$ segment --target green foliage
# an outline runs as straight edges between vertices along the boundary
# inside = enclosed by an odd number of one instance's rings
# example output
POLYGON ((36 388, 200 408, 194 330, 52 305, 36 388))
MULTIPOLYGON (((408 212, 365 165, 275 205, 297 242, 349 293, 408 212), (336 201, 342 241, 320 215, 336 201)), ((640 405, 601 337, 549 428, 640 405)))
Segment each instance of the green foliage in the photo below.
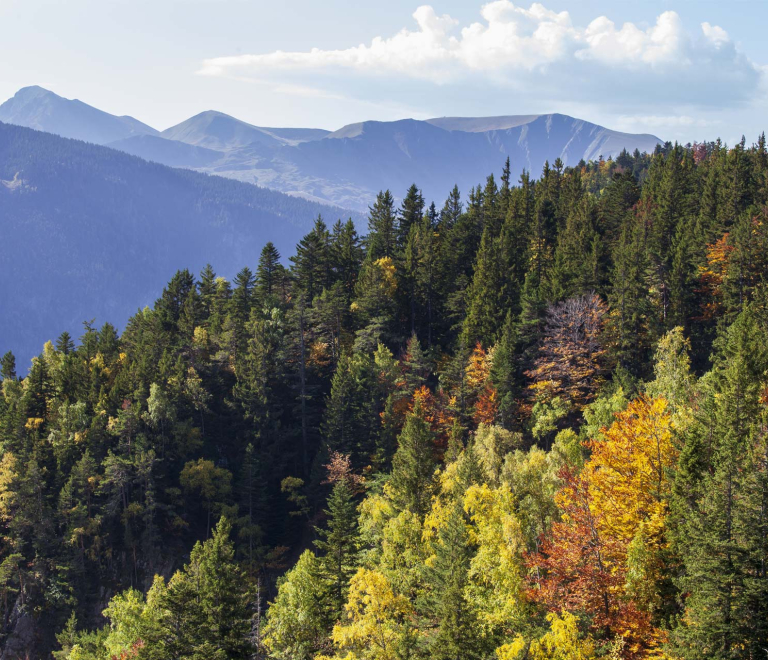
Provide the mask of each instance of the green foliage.
POLYGON ((296 564, 280 581, 278 596, 270 606, 264 632, 266 645, 273 657, 283 660, 308 660, 326 646, 332 623, 326 603, 329 592, 329 585, 323 578, 321 563, 310 550, 306 550, 300 557, 296 564))
POLYGON ((74 613, 58 637, 62 649, 57 658, 105 660, 132 657, 150 660, 179 657, 201 660, 205 658, 227 659, 250 658, 253 651, 251 639, 252 597, 244 574, 234 561, 234 548, 229 538, 231 526, 223 517, 219 522, 210 540, 194 546, 188 563, 167 582, 157 575, 146 596, 132 588, 113 597, 103 613, 110 625, 98 634, 76 632, 76 621, 74 613))

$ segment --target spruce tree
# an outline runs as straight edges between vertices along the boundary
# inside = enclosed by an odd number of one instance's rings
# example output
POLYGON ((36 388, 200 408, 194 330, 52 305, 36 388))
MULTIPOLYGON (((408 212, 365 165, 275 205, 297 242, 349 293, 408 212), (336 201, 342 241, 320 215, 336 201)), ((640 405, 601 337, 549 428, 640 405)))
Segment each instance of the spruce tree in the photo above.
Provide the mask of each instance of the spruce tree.
POLYGON ((56 344, 56 350, 64 355, 68 355, 74 350, 75 346, 74 342, 68 332, 64 331, 58 338, 56 344))
POLYGON ((282 300, 284 293, 283 289, 285 282, 285 270, 280 262, 281 257, 277 249, 272 242, 268 242, 262 250, 257 268, 255 289, 258 302, 262 307, 273 306, 282 300))
POLYGON ((335 483, 324 512, 327 518, 327 526, 316 528, 319 538, 314 542, 320 554, 320 562, 323 575, 329 586, 331 616, 337 620, 342 617, 350 580, 357 567, 358 539, 357 510, 353 492, 347 479, 343 478, 335 483))
POLYGON ((350 304, 353 297, 359 269, 363 259, 363 252, 357 232, 351 219, 343 224, 339 220, 333 227, 330 250, 330 257, 334 278, 340 282, 348 305, 350 304))
POLYGON ((409 188, 403 200, 399 213, 399 217, 397 231, 397 242, 400 249, 404 249, 406 243, 412 227, 420 222, 424 213, 425 201, 420 191, 414 182, 409 188))
POLYGON ((457 185, 455 185, 445 202, 443 208, 440 213, 440 225, 443 231, 448 231, 456 224, 463 211, 463 205, 461 199, 461 195, 457 185))
POLYGON ((495 340, 504 318, 504 276, 498 238, 494 238, 490 229, 485 229, 478 252, 473 279, 468 294, 466 315, 462 331, 462 342, 464 346, 473 346, 477 341, 487 347, 495 340))
POLYGON ((307 302, 311 304, 316 296, 331 283, 331 272, 330 235, 322 218, 318 216, 311 232, 302 239, 296 247, 296 254, 289 259, 293 263, 292 272, 295 287, 305 294, 307 302))
POLYGON ((367 244, 367 258, 374 260, 386 257, 394 258, 397 247, 397 220, 394 205, 394 200, 389 190, 379 192, 373 206, 369 208, 369 212, 367 244))
POLYGON ((439 529, 434 547, 435 557, 426 569, 426 580, 429 590, 427 597, 427 607, 435 623, 436 632, 430 637, 428 647, 429 657, 441 660, 463 660, 483 657, 478 646, 478 623, 465 593, 473 550, 467 529, 467 522, 461 499, 448 503, 449 508, 447 519, 439 529))
POLYGON ((392 460, 392 472, 390 481, 396 506, 422 517, 428 509, 433 487, 433 474, 435 466, 433 443, 434 435, 425 417, 420 398, 415 399, 412 411, 408 415, 398 440, 398 447, 392 460))
POLYGON ((14 355, 11 351, 7 351, 0 359, 0 380, 16 380, 16 360, 14 355))

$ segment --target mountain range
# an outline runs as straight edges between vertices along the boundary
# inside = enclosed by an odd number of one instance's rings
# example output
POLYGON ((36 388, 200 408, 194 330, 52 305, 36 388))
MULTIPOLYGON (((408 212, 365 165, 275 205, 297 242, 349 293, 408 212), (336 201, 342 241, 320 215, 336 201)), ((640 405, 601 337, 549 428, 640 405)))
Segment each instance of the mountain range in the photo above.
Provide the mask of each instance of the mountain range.
MULTIPOLYGON (((244 265, 255 271, 264 244, 271 240, 285 258, 292 254, 296 243, 311 229, 314 219, 321 213, 330 226, 338 219, 352 218, 360 225, 363 219, 354 213, 232 180, 152 163, 119 151, 18 126, 0 123, 0 311, 0 354, 12 349, 23 373, 45 340, 53 340, 64 330, 77 339, 83 332, 82 322, 95 318, 98 325, 108 320, 120 329, 133 313, 156 300, 159 284, 168 281, 178 269, 189 268, 195 275, 208 263, 230 281, 244 265)), ((101 130, 112 132, 124 126, 129 132, 136 124, 103 122, 101 130)))
POLYGON ((365 211, 379 190, 389 188, 397 197, 416 181, 427 200, 442 201, 455 183, 464 194, 489 172, 498 171, 509 156, 515 178, 525 169, 536 176, 546 162, 560 158, 566 166, 587 160, 617 156, 622 150, 652 152, 661 140, 653 135, 623 133, 562 114, 524 115, 472 118, 447 117, 424 120, 407 119, 389 122, 368 121, 347 125, 333 132, 321 129, 257 127, 215 110, 203 112, 165 130, 157 130, 133 118, 108 114, 77 100, 67 100, 41 87, 26 87, 0 106, 0 121, 23 126, 103 145, 161 164, 215 174, 324 203, 365 211))

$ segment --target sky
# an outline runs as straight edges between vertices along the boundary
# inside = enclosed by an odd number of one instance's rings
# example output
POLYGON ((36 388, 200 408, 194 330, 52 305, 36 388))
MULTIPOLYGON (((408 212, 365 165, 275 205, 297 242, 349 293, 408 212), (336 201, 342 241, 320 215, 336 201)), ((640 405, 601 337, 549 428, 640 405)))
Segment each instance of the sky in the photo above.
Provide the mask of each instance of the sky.
POLYGON ((750 143, 768 126, 768 41, 764 36, 768 7, 766 0, 544 0, 537 2, 454 0, 411 1, 325 0, 0 0, 0 102, 27 85, 39 85, 68 98, 76 98, 113 114, 128 114, 161 130, 202 111, 216 109, 258 126, 295 126, 334 129, 355 121, 458 116, 564 113, 627 132, 652 133, 664 139, 686 142, 721 138, 731 144, 745 134, 750 143))

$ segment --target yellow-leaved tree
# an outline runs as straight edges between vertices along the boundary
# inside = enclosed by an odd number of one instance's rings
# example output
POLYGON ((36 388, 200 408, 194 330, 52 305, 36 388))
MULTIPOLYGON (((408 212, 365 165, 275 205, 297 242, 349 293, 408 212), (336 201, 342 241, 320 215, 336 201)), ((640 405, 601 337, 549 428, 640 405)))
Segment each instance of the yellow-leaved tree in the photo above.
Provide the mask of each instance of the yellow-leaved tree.
POLYGON ((477 551, 470 561, 469 580, 466 589, 467 600, 472 606, 486 636, 515 633, 515 626, 523 621, 526 610, 523 554, 525 547, 525 539, 514 509, 514 498, 507 485, 494 489, 484 484, 471 486, 466 492, 464 498, 464 508, 472 523, 470 530, 470 541, 477 546, 477 551))
POLYGON ((334 644, 341 653, 338 658, 352 658, 362 660, 397 660, 408 655, 406 651, 413 643, 412 619, 414 613, 411 603, 406 597, 396 592, 386 577, 378 571, 361 568, 351 580, 348 601, 345 607, 347 620, 334 626, 332 637, 334 644))
POLYGON ((584 480, 589 484, 590 506, 596 514, 600 531, 610 537, 630 543, 643 525, 656 530, 666 516, 671 487, 667 474, 676 463, 677 451, 673 443, 670 418, 665 398, 650 399, 642 397, 630 403, 626 410, 616 415, 616 421, 603 433, 605 437, 588 443, 593 455, 583 470, 584 480))
POLYGON ((537 640, 527 641, 522 636, 518 636, 512 643, 504 645, 496 650, 498 660, 591 660, 596 657, 594 644, 590 638, 581 639, 578 630, 578 619, 572 614, 566 611, 562 611, 561 615, 550 613, 547 617, 550 624, 550 630, 537 640))

